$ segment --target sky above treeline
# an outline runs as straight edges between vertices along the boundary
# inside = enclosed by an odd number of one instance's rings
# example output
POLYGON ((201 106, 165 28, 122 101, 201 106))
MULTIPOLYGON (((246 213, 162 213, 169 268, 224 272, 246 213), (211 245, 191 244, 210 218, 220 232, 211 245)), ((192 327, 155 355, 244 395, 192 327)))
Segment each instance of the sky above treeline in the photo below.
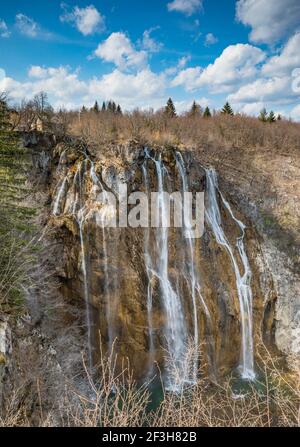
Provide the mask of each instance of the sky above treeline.
POLYGON ((56 108, 77 108, 112 99, 121 104, 123 109, 131 110, 138 107, 145 109, 162 107, 171 95, 179 112, 188 109, 194 99, 203 107, 208 106, 219 110, 228 99, 236 112, 257 115, 263 107, 300 121, 300 0, 76 0, 72 1, 50 0, 12 0, 1 2, 0 15, 0 90, 8 93, 12 103, 17 103, 43 90, 47 92, 51 103, 56 108))

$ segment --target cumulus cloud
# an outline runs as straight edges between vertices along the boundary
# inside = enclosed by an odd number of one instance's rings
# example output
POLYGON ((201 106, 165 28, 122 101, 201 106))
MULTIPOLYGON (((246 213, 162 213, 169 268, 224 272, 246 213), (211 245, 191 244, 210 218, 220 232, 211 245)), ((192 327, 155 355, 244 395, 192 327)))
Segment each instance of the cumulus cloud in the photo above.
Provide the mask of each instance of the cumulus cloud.
POLYGON ((218 38, 211 33, 208 33, 205 38, 205 45, 208 46, 215 44, 218 42, 218 38))
POLYGON ((278 41, 282 38, 298 29, 299 29, 300 19, 300 4, 299 0, 271 0, 238 0, 236 7, 236 16, 238 21, 252 28, 249 38, 252 42, 259 43, 266 43, 270 44, 278 41))
POLYGON ((188 16, 190 16, 194 14, 202 9, 202 0, 174 0, 167 5, 169 11, 175 11, 180 12, 188 16))
POLYGON ((294 108, 293 108, 290 114, 291 118, 297 121, 300 121, 300 105, 298 105, 294 108))
POLYGON ((265 102, 267 101, 276 103, 287 104, 295 100, 295 93, 292 91, 291 78, 287 76, 285 77, 261 78, 251 83, 245 85, 239 88, 238 91, 228 96, 229 101, 237 103, 248 103, 260 101, 261 102, 265 102))
POLYGON ((0 37, 7 38, 10 36, 10 31, 8 29, 6 22, 4 20, 0 19, 0 37))
POLYGON ((100 100, 108 100, 112 98, 121 104, 123 108, 150 107, 159 108, 164 102, 165 96, 166 80, 164 74, 156 74, 148 68, 143 69, 135 74, 124 73, 117 69, 106 75, 85 80, 80 80, 78 70, 73 71, 68 67, 63 66, 59 67, 49 67, 31 66, 28 71, 29 78, 24 82, 20 82, 6 75, 4 70, 0 69, 0 91, 5 91, 9 93, 9 97, 18 101, 24 98, 29 99, 35 94, 41 91, 46 91, 54 106, 58 108, 62 106, 69 107, 80 107, 84 104, 88 106, 92 105, 97 97, 100 100))
POLYGON ((20 33, 28 37, 32 38, 37 37, 40 31, 39 25, 31 18, 25 15, 25 14, 20 13, 16 15, 16 26, 20 33))
POLYGON ((124 33, 120 32, 115 32, 110 35, 104 42, 100 43, 94 53, 98 57, 108 62, 114 63, 118 67, 121 69, 132 68, 140 68, 145 66, 147 62, 147 52, 143 50, 137 51, 133 45, 130 40, 124 33))
POLYGON ((263 74, 267 75, 276 76, 290 74, 294 68, 300 67, 300 32, 298 32, 288 40, 287 44, 283 48, 281 53, 269 59, 262 69, 263 74))
POLYGON ((200 78, 201 74, 204 71, 199 67, 191 67, 193 68, 188 68, 183 70, 178 73, 176 77, 172 80, 171 85, 173 87, 177 87, 182 86, 188 91, 192 91, 199 87, 200 78))
POLYGON ((142 49, 151 53, 155 53, 160 51, 163 45, 161 42, 159 42, 150 35, 158 28, 152 28, 144 31, 142 40, 140 41, 140 45, 142 49))
POLYGON ((28 71, 28 73, 29 77, 33 78, 42 79, 46 77, 48 73, 48 70, 42 67, 38 66, 31 66, 28 71))
POLYGON ((68 6, 65 4, 61 4, 64 10, 64 14, 60 16, 60 21, 70 23, 77 28, 77 30, 86 36, 99 32, 103 31, 105 27, 105 19, 97 9, 94 5, 92 5, 82 8, 75 6, 72 11, 68 11, 68 6))
POLYGON ((210 90, 216 93, 230 91, 235 85, 250 79, 254 77, 258 72, 257 66, 265 60, 265 53, 259 48, 246 44, 229 45, 213 63, 207 66, 204 70, 199 67, 191 68, 186 69, 180 72, 172 82, 173 86, 183 85, 187 91, 191 91, 204 86, 208 86, 210 90))

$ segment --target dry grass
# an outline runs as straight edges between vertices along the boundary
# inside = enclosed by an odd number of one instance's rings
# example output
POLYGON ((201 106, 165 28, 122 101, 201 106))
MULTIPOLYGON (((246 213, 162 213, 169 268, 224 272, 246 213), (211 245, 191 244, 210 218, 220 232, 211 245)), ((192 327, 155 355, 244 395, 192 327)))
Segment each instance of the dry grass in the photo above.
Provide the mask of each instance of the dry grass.
POLYGON ((28 414, 28 405, 20 389, 9 397, 2 413, 1 426, 26 426, 30 425, 47 426, 84 427, 137 427, 142 426, 163 427, 247 427, 300 426, 300 379, 299 374, 284 373, 277 368, 276 362, 265 348, 264 359, 259 359, 261 379, 254 383, 245 385, 239 395, 234 394, 233 387, 234 380, 231 376, 221 383, 212 383, 208 378, 202 377, 195 385, 183 387, 176 393, 167 392, 162 386, 160 405, 151 409, 151 393, 146 385, 138 385, 126 361, 120 372, 116 372, 116 355, 105 357, 102 352, 98 373, 99 382, 95 382, 85 367, 87 386, 80 392, 70 381, 66 381, 64 394, 50 410, 45 409, 41 398, 39 404, 38 419, 33 423, 28 414))
POLYGON ((264 151, 299 152, 300 148, 300 124, 284 120, 273 123, 262 123, 257 119, 241 115, 229 116, 218 114, 211 118, 183 116, 173 118, 169 118, 161 112, 156 113, 137 111, 120 116, 109 113, 101 113, 87 112, 79 115, 74 113, 69 113, 67 121, 69 133, 84 138, 90 146, 102 148, 109 144, 123 143, 133 139, 142 144, 184 146, 188 148, 197 148, 209 145, 222 148, 240 148, 244 150, 248 149, 263 148, 264 151))

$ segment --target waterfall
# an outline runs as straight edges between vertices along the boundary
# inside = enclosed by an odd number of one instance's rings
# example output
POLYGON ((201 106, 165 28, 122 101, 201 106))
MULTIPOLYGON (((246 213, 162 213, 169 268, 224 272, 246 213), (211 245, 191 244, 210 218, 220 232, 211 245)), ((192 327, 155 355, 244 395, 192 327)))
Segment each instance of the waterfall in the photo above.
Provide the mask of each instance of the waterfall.
MULTIPOLYGON (((149 343, 149 365, 148 376, 151 377, 153 370, 154 363, 155 357, 155 351, 153 335, 153 319, 152 315, 153 311, 153 288, 152 283, 155 273, 153 269, 153 265, 151 256, 150 251, 150 228, 149 226, 145 229, 144 248, 144 255, 146 272, 148 281, 147 288, 147 311, 149 343)), ((150 195, 150 187, 147 166, 147 161, 145 161, 142 166, 143 175, 146 191, 149 199, 150 195)))
POLYGON ((240 367, 242 378, 252 380, 255 378, 254 366, 252 310, 251 270, 244 246, 245 227, 243 223, 236 219, 229 204, 220 192, 220 197, 224 205, 229 212, 231 217, 241 230, 241 236, 237 238, 237 246, 243 267, 243 275, 240 271, 239 266, 234 254, 234 251, 225 235, 222 225, 222 220, 217 198, 217 193, 219 192, 216 172, 212 169, 206 169, 207 189, 207 197, 206 218, 219 244, 225 247, 230 257, 234 270, 239 301, 241 318, 242 340, 240 367))
POLYGON ((90 371, 93 367, 92 348, 92 328, 90 312, 89 295, 88 279, 87 266, 85 251, 85 244, 83 232, 83 225, 85 220, 84 215, 84 210, 80 210, 77 215, 77 221, 79 226, 80 236, 81 251, 82 261, 82 269, 84 280, 84 293, 86 313, 85 312, 86 318, 87 329, 88 343, 88 353, 89 365, 90 371))
POLYGON ((62 182, 60 187, 59 187, 54 201, 53 210, 53 215, 55 216, 59 215, 61 200, 65 191, 65 190, 68 180, 66 175, 62 182))
POLYGON ((102 228, 102 242, 104 265, 104 274, 105 282, 104 286, 106 307, 106 316, 108 339, 108 352, 111 353, 112 351, 114 340, 113 322, 113 318, 111 300, 112 300, 109 287, 110 280, 109 276, 108 263, 109 259, 107 243, 107 232, 109 231, 106 227, 106 220, 110 212, 108 194, 104 187, 102 182, 96 173, 95 166, 92 160, 89 159, 90 165, 90 177, 92 181, 94 186, 99 188, 103 195, 105 202, 104 206, 99 210, 97 210, 96 219, 96 224, 102 228))
MULTIPOLYGON (((83 226, 86 220, 86 212, 82 194, 82 185, 84 174, 84 172, 82 177, 81 171, 86 160, 79 164, 73 179, 73 198, 71 205, 72 213, 77 222, 79 230, 81 254, 81 266, 83 275, 84 285, 85 313, 87 332, 88 362, 90 371, 93 365, 92 352, 92 327, 90 311, 89 296, 88 274, 86 256, 86 251, 83 226)), ((56 196, 53 209, 53 215, 58 216, 61 210, 61 204, 67 183, 67 175, 61 185, 56 196)))
MULTIPOLYGON (((168 252, 169 236, 169 232, 167 224, 168 217, 166 213, 168 208, 165 202, 164 185, 164 180, 166 171, 160 156, 158 160, 151 158, 155 165, 158 184, 157 206, 160 216, 160 227, 156 229, 156 258, 148 265, 151 266, 151 272, 158 278, 160 286, 161 297, 166 319, 164 331, 166 342, 166 347, 169 358, 166 368, 166 387, 170 390, 176 390, 182 386, 182 384, 188 380, 187 373, 188 364, 186 364, 188 335, 184 317, 184 310, 181 302, 181 298, 172 286, 169 276, 169 256, 168 252)), ((148 296, 149 302, 149 311, 152 304, 152 297, 148 296)), ((146 259, 146 263, 150 261, 146 259)))
MULTIPOLYGON (((198 296, 205 313, 207 319, 210 323, 210 314, 202 295, 201 291, 201 287, 199 279, 199 274, 196 268, 194 256, 195 250, 195 240, 192 234, 192 222, 186 220, 190 216, 184 216, 183 235, 183 241, 187 250, 187 256, 185 268, 186 271, 185 278, 191 290, 193 310, 193 344, 192 375, 192 381, 195 383, 197 379, 198 367, 199 336, 197 305, 197 296, 198 296)), ((181 180, 183 194, 189 192, 188 179, 184 160, 180 152, 176 152, 175 155, 177 168, 179 172, 181 180)))

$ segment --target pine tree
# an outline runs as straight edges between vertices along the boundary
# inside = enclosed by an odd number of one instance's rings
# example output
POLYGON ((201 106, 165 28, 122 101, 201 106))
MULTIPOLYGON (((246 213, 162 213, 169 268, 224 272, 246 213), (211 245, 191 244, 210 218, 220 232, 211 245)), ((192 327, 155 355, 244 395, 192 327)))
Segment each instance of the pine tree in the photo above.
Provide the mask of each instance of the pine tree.
POLYGON ((122 110, 120 105, 118 104, 116 111, 116 114, 121 115, 122 115, 122 110))
POLYGON ((205 118, 210 118, 212 116, 210 110, 208 106, 207 106, 204 111, 203 116, 205 118))
POLYGON ((281 121, 282 119, 281 115, 279 114, 278 113, 277 120, 277 121, 281 121))
POLYGON ((226 103, 223 108, 221 112, 223 114, 225 114, 233 116, 234 114, 234 113, 229 103, 230 102, 226 102, 226 103))
POLYGON ((106 103, 104 100, 102 106, 102 111, 105 112, 107 110, 106 103))
POLYGON ((202 110, 200 105, 195 101, 194 101, 189 112, 189 115, 193 117, 197 116, 201 116, 202 114, 202 110))
POLYGON ((273 111, 270 111, 267 121, 270 123, 272 123, 276 121, 276 119, 275 115, 273 111))
POLYGON ((260 113, 259 118, 259 120, 263 122, 267 122, 268 117, 267 112, 268 111, 264 108, 263 108, 260 113))
POLYGON ((10 112, 4 95, 0 95, 0 243, 1 247, 0 254, 0 311, 3 304, 15 304, 20 299, 22 287, 24 287, 23 269, 25 252, 24 249, 25 242, 31 230, 30 220, 35 211, 22 204, 23 201, 28 192, 26 186, 26 177, 25 172, 27 165, 26 151, 20 145, 18 137, 11 129, 10 120, 10 112))
POLYGON ((173 118, 177 116, 175 107, 173 102, 171 98, 169 98, 167 102, 167 104, 165 108, 165 113, 168 117, 173 118))
POLYGON ((96 100, 92 110, 96 113, 99 113, 99 108, 98 103, 96 100))

